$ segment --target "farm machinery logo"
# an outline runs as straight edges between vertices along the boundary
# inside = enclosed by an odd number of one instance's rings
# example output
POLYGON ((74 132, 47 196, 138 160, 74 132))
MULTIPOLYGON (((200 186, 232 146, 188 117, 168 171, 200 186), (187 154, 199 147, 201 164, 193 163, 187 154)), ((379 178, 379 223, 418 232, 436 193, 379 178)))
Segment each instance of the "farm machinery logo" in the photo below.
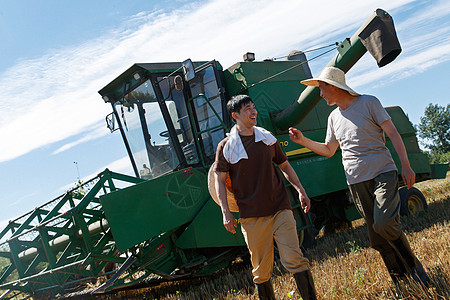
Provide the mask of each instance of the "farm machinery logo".
POLYGON ((195 206, 199 201, 205 197, 204 189, 202 189, 202 182, 194 173, 192 169, 184 170, 181 176, 175 176, 171 177, 167 183, 166 195, 170 200, 172 205, 181 208, 189 208, 195 206))

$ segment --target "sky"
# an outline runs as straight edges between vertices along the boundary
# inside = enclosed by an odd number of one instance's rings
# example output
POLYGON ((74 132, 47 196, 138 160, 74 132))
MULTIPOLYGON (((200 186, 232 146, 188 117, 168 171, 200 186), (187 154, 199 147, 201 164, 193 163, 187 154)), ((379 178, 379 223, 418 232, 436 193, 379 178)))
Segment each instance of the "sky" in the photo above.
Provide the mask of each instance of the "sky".
MULTIPOLYGON (((9 220, 26 213, 56 197, 73 186, 78 179, 86 180, 107 168, 113 171, 132 175, 131 166, 119 132, 109 133, 104 118, 111 110, 97 92, 134 63, 182 61, 188 58, 200 61, 218 60, 225 69, 240 60, 245 52, 255 52, 257 60, 284 56, 292 50, 306 50, 341 41, 351 36, 378 7, 389 12, 393 18, 403 51, 394 62, 380 69, 368 53, 347 73, 347 83, 357 92, 376 95, 384 106, 400 105, 413 123, 418 124, 426 106, 430 103, 446 106, 450 101, 450 6, 447 1, 380 0, 352 1, 318 0, 314 1, 294 0, 275 1, 261 0, 160 1, 150 0, 120 1, 116 0, 78 1, 58 0, 14 1, 0 0, 0 232, 9 220)), ((332 52, 309 63, 313 75, 317 75, 337 52, 332 52)), ((318 53, 307 54, 308 59, 318 53)))

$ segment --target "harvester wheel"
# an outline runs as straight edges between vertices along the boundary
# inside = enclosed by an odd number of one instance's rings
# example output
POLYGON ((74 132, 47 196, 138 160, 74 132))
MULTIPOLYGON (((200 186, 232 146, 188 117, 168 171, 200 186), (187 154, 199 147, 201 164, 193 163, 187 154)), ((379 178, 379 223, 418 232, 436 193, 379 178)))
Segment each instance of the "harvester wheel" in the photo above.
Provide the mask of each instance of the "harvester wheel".
POLYGON ((421 191, 414 187, 407 189, 407 187, 402 187, 399 191, 400 198, 401 204, 400 211, 400 215, 405 216, 416 214, 418 212, 423 211, 427 209, 427 203, 425 198, 421 191))

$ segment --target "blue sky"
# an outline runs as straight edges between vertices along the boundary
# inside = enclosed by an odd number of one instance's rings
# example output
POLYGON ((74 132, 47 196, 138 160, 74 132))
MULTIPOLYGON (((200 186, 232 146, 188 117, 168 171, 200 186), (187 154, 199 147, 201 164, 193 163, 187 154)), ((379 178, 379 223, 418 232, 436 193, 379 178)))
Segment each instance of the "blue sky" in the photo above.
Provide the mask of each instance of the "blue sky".
MULTIPOLYGON (((349 72, 347 81, 357 92, 377 95, 385 106, 400 105, 414 124, 418 124, 427 104, 432 103, 443 106, 449 104, 450 84, 450 6, 447 1, 369 1, 347 1, 345 5, 333 0, 305 1, 296 0, 274 1, 261 0, 163 1, 74 1, 60 0, 12 1, 0 0, 0 116, 0 231, 8 220, 25 213, 57 196, 74 185, 79 174, 82 180, 89 178, 108 167, 113 171, 131 174, 131 168, 119 133, 110 134, 105 125, 104 118, 111 110, 96 92, 136 62, 151 62, 217 59, 225 68, 242 59, 242 55, 248 51, 255 52, 258 60, 286 55, 291 50, 305 50, 339 41, 351 36, 376 8, 383 8, 393 16, 403 51, 396 61, 380 69, 367 53, 349 72)), ((317 75, 335 53, 311 62, 312 75, 317 75)))

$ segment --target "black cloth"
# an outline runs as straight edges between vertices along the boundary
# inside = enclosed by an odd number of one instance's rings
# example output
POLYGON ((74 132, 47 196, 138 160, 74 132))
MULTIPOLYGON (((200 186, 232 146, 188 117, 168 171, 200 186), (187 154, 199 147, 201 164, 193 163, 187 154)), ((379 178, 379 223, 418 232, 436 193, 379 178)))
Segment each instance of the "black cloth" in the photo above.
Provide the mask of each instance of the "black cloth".
POLYGON ((384 11, 380 9, 376 10, 377 16, 373 19, 359 35, 362 43, 375 59, 379 67, 383 67, 391 62, 400 54, 402 50, 398 39, 396 33, 392 17, 384 11))

